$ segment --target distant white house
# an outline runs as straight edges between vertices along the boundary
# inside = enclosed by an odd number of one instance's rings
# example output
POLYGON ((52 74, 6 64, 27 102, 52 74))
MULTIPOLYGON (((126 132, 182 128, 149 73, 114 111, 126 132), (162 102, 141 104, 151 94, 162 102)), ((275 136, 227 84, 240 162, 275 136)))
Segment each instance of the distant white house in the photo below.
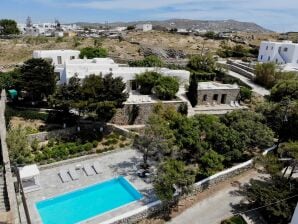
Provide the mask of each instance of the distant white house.
POLYGON ((151 31, 153 27, 152 28, 152 24, 137 24, 136 26, 136 30, 140 30, 144 32, 151 31))
POLYGON ((283 65, 285 70, 291 70, 295 71, 296 69, 298 72, 298 44, 294 43, 290 41, 277 42, 267 41, 262 41, 260 47, 259 51, 258 60, 260 62, 273 62, 278 64, 283 65))

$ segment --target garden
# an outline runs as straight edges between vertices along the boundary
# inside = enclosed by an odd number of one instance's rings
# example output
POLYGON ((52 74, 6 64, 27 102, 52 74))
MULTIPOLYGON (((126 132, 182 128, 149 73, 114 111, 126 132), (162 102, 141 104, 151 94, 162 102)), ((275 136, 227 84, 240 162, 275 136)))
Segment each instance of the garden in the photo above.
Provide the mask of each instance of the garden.
POLYGON ((10 152, 10 156, 12 163, 19 164, 17 165, 36 163, 42 165, 64 160, 92 154, 98 154, 120 148, 124 148, 131 145, 131 139, 114 132, 106 134, 89 130, 83 130, 67 137, 53 138, 42 142, 35 139, 31 141, 28 140, 28 129, 19 127, 8 130, 7 142, 10 152))

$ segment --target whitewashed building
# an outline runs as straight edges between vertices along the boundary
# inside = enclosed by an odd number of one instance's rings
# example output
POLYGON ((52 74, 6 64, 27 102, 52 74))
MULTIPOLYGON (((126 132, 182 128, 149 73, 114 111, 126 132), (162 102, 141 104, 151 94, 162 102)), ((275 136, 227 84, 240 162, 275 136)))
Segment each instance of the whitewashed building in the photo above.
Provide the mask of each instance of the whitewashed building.
POLYGON ((295 210, 290 224, 298 224, 298 202, 295 210))
POLYGON ((40 58, 47 59, 51 59, 54 66, 64 65, 65 62, 79 58, 80 51, 76 50, 37 50, 33 52, 33 58, 40 58))
POLYGON ((298 45, 297 43, 293 43, 290 41, 277 42, 267 41, 262 41, 260 47, 259 51, 258 60, 260 62, 266 63, 267 62, 273 62, 282 65, 285 70, 298 70, 298 45))
POLYGON ((75 50, 43 50, 41 51, 33 51, 33 58, 38 58, 51 59, 55 68, 55 72, 58 79, 58 84, 62 84, 67 83, 70 78, 76 76, 81 79, 83 79, 88 76, 92 74, 99 75, 106 75, 112 73, 113 77, 122 77, 127 87, 127 91, 134 90, 137 88, 135 81, 136 74, 140 74, 149 71, 155 71, 160 73, 166 76, 176 77, 179 81, 182 89, 184 85, 189 83, 190 72, 185 70, 174 70, 166 68, 148 67, 129 67, 125 64, 119 64, 115 63, 113 59, 109 58, 80 59, 78 59, 80 52, 75 50))
POLYGON ((137 24, 136 26, 136 30, 140 30, 144 32, 151 31, 153 28, 152 24, 137 24))

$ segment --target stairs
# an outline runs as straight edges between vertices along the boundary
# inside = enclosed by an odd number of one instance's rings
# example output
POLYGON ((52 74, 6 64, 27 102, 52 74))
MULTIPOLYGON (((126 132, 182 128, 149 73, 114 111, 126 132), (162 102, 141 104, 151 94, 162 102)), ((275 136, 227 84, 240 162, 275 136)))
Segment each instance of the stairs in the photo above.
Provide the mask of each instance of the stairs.
POLYGON ((7 212, 9 209, 9 205, 7 193, 5 183, 5 181, 2 169, 0 169, 0 213, 3 212, 7 212))

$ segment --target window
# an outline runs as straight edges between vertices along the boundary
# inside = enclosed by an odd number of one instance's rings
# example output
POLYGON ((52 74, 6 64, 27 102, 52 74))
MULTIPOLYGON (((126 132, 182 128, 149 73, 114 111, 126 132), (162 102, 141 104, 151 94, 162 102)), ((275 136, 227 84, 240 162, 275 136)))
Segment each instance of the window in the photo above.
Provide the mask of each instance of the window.
POLYGON ((138 86, 136 80, 131 80, 131 90, 137 90, 138 86))
POLYGON ((287 52, 288 50, 288 48, 286 46, 283 50, 285 51, 283 52, 287 52))
POLYGON ((272 50, 275 48, 272 46, 271 49, 272 50))
POLYGON ((262 60, 263 59, 263 55, 261 55, 260 59, 262 60))
POLYGON ((227 94, 222 94, 221 99, 221 104, 225 104, 226 102, 226 100, 227 94))
POLYGON ((277 62, 275 63, 278 63, 278 59, 274 60, 277 62))
POLYGON ((71 56, 70 59, 71 60, 75 59, 75 56, 71 56))
POLYGON ((213 97, 213 101, 217 101, 218 99, 218 94, 214 94, 213 97))
POLYGON ((208 98, 206 94, 203 96, 203 100, 204 102, 207 101, 208 98))
POLYGON ((269 55, 268 57, 268 61, 270 61, 271 57, 269 55))
POLYGON ((57 59, 58 64, 62 64, 62 57, 60 56, 58 56, 57 59))
POLYGON ((266 50, 268 50, 268 48, 270 47, 266 46, 266 50))

